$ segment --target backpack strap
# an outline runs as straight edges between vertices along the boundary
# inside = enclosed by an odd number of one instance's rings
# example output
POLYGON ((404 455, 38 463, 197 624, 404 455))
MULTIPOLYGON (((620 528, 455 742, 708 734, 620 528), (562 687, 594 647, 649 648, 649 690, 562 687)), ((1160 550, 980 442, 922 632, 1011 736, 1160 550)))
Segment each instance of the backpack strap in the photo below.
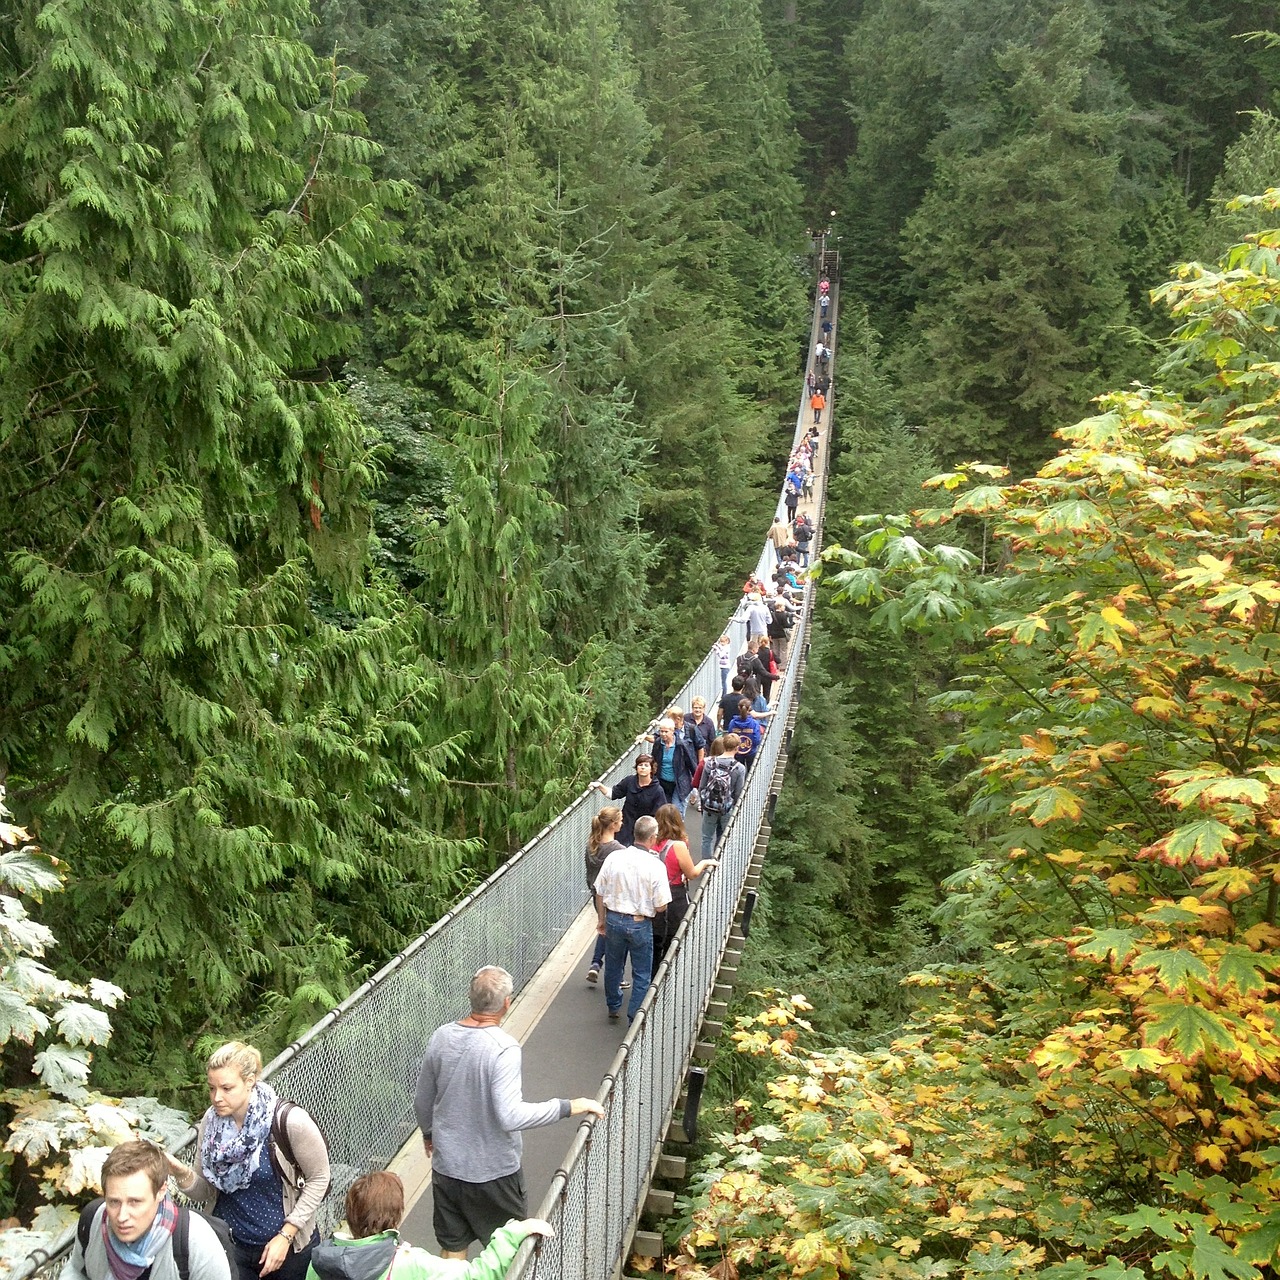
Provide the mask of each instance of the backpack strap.
POLYGON ((179 1280, 190 1280, 190 1224, 191 1210, 186 1206, 179 1204, 177 1218, 172 1243, 173 1256, 179 1280))
POLYGON ((99 1196, 95 1198, 83 1207, 80 1213, 77 1225, 77 1238, 82 1250, 82 1255, 86 1253, 89 1245, 93 1223, 99 1209, 104 1207, 105 1202, 103 1197, 99 1196))
POLYGON ((271 1122, 269 1147, 272 1168, 282 1181, 300 1188, 305 1180, 288 1134, 288 1117, 297 1105, 290 1101, 281 1100, 277 1103, 271 1122), (291 1176, 281 1167, 280 1156, 289 1164, 294 1172, 291 1176))

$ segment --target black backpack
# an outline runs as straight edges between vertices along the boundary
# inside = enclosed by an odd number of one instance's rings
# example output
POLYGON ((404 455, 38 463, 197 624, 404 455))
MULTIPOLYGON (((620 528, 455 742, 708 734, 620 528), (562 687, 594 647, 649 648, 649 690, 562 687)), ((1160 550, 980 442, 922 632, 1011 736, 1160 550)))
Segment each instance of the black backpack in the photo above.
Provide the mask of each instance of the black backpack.
POLYGON ((728 811, 733 803, 732 780, 732 764, 721 767, 718 761, 708 760, 705 766, 699 789, 699 797, 703 810, 715 813, 723 813, 728 811))
MULTIPOLYGON (((305 1183, 305 1178, 289 1138, 287 1124, 289 1115, 298 1105, 290 1101, 282 1100, 277 1102, 271 1123, 269 1149, 272 1167, 282 1182, 290 1183, 300 1191, 305 1183), (294 1171, 292 1178, 281 1165, 277 1152, 281 1154, 294 1171)), ((325 1139, 326 1152, 328 1156, 328 1145, 325 1139)), ((326 1185, 325 1196, 329 1189, 326 1185)))
MULTIPOLYGON (((225 1222, 193 1208, 180 1205, 172 1243, 173 1255, 180 1280, 190 1280, 190 1222, 193 1215, 202 1219, 212 1228, 226 1255, 232 1280, 236 1280, 238 1269, 235 1250, 229 1230, 225 1222)), ((83 1255, 87 1252, 94 1221, 98 1211, 105 1203, 103 1197, 97 1197, 81 1210, 77 1228, 77 1236, 83 1255)))

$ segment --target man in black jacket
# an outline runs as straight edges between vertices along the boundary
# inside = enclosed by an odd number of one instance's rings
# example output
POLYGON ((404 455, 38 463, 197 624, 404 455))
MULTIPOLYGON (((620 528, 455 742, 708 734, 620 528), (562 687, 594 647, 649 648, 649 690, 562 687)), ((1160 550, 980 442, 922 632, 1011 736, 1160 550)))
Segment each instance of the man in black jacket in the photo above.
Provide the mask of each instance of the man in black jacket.
POLYGON ((794 618, 785 600, 779 595, 772 601, 772 615, 768 629, 770 641, 780 671, 785 669, 787 658, 789 635, 794 623, 794 618))

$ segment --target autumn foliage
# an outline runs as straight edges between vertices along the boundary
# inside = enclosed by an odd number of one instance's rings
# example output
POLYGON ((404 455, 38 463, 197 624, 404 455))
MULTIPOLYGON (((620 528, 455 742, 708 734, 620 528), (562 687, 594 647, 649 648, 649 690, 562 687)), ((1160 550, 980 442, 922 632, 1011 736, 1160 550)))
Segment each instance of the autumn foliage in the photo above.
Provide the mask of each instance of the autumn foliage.
POLYGON ((1059 433, 1064 449, 1033 478, 1010 484, 996 467, 964 465, 930 482, 947 504, 900 519, 871 518, 857 547, 828 553, 828 580, 839 598, 895 629, 939 633, 970 652, 964 674, 936 703, 965 722, 960 749, 974 759, 972 815, 983 858, 952 881, 939 919, 969 959, 915 975, 920 1010, 891 1047, 871 1054, 808 1047, 801 1001, 776 1001, 739 1030, 739 1049, 776 1058, 769 1123, 741 1125, 698 1206, 677 1269, 682 1276, 1017 1275, 1253 1280, 1271 1273, 1280 1247, 1280 1050, 1276 978, 1280 963, 1280 373, 1274 326, 1280 313, 1280 231, 1238 245, 1218 267, 1186 266, 1156 294, 1177 322, 1172 354, 1153 383, 1103 397, 1097 415, 1059 433))

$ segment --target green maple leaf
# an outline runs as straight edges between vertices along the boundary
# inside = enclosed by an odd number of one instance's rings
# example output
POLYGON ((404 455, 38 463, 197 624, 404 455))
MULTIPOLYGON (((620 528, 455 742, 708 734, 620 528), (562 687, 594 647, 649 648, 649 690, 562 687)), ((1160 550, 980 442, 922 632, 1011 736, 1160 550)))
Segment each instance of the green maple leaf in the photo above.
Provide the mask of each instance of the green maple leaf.
POLYGON ((1171 994, 1187 990, 1190 981, 1205 985, 1210 979, 1210 971, 1207 965, 1196 955, 1188 951, 1176 949, 1146 952, 1134 962, 1133 968, 1137 970, 1154 970, 1162 986, 1171 994))
POLYGON ((1240 1258, 1245 1261, 1260 1266, 1270 1266, 1280 1252, 1280 1217, 1273 1215, 1271 1219, 1255 1229, 1241 1235, 1238 1242, 1237 1251, 1240 1258))
POLYGON ((1229 860, 1227 844, 1236 844, 1239 838, 1231 828, 1213 819, 1202 819, 1175 829, 1169 836, 1159 843, 1163 847, 1165 859, 1172 865, 1184 866, 1194 858, 1201 865, 1211 865, 1229 860))
POLYGON ((1133 1213, 1117 1216, 1112 1220, 1123 1229, 1120 1239, 1131 1240, 1149 1232, 1166 1241, 1181 1241, 1184 1237, 1185 1215, 1181 1215, 1150 1205, 1140 1205, 1133 1213))
POLYGON ((1264 990, 1267 984, 1263 973, 1273 971, 1276 962, 1243 947, 1231 946, 1224 953, 1219 961, 1216 976, 1216 985, 1220 988, 1232 983, 1241 994, 1264 990))
POLYGON ((1079 797, 1064 787, 1051 785, 1039 787, 1018 798, 1010 807, 1015 811, 1029 811, 1029 818, 1033 825, 1040 826, 1062 819, 1078 821, 1083 811, 1079 797))
POLYGON ((1133 1049, 1117 1051, 1116 1056, 1122 1067, 1126 1070, 1134 1072, 1141 1071, 1156 1072, 1170 1061, 1168 1056, 1152 1048, 1133 1049))
POLYGON ((1049 506, 1036 520, 1036 528, 1039 533, 1105 531, 1109 528, 1109 522, 1097 505, 1090 500, 1076 498, 1049 506))
POLYGON ((1075 943, 1072 948, 1074 954, 1102 961, 1109 959, 1117 966, 1123 965, 1128 958, 1139 950, 1136 931, 1122 929, 1093 930, 1092 936, 1085 940, 1075 943))
POLYGON ((1145 1273, 1139 1269, 1126 1266, 1122 1260, 1113 1255, 1108 1255, 1105 1265, 1089 1269, 1087 1273, 1089 1280, 1146 1280, 1145 1273))
POLYGON ((1003 489, 997 485, 978 486, 959 497, 954 504, 953 510, 957 513, 974 513, 979 514, 1001 509, 1008 505, 1003 489))
POLYGON ((1144 1042, 1148 1045, 1164 1048, 1185 1058, 1195 1058, 1211 1047, 1228 1051, 1234 1047, 1234 1040, 1225 1022, 1194 1003, 1155 995, 1147 999, 1147 1007, 1152 1016, 1143 1029, 1144 1042))
POLYGON ((1188 925, 1197 924, 1200 918, 1197 913, 1186 908, 1172 903, 1143 912, 1143 921, 1166 924, 1179 925, 1188 925))
POLYGON ((1198 1280, 1259 1280, 1259 1273, 1253 1265, 1240 1257, 1218 1237, 1212 1234, 1203 1223, 1197 1223, 1191 1238, 1190 1274, 1198 1280))

